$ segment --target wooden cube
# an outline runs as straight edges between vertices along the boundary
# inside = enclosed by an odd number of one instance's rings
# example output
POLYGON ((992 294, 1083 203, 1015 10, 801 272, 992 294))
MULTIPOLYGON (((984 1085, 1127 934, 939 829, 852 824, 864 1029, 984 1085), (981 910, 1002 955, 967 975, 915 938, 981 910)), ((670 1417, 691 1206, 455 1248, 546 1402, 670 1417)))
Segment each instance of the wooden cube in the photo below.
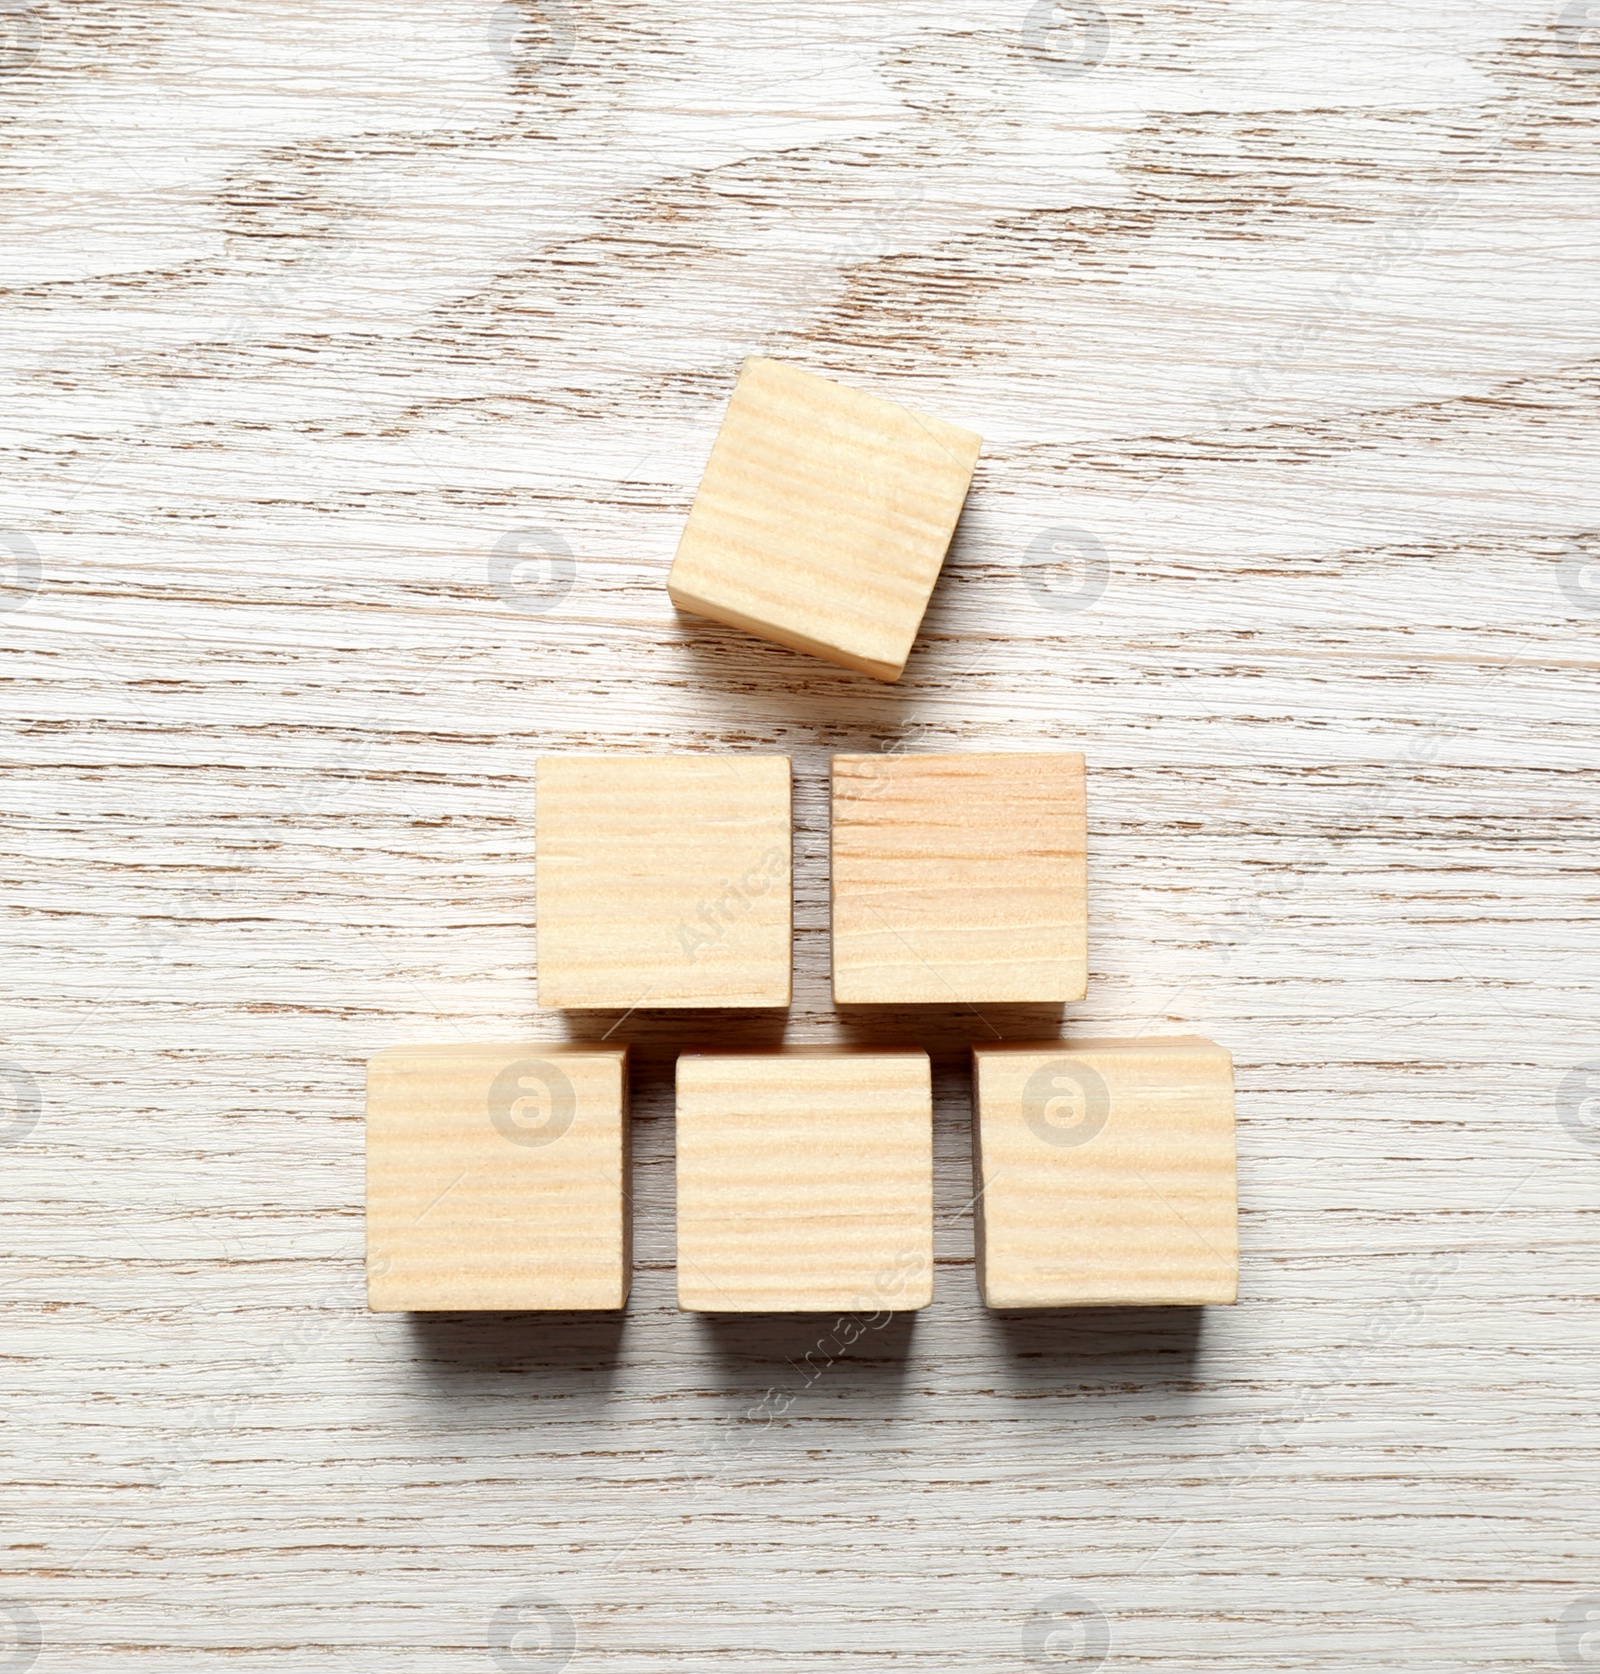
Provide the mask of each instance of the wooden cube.
POLYGON ((1232 1068, 1229 1052, 1205 1038, 1184 1037, 1035 1042, 976 1048, 974 1155, 979 1286, 990 1308, 1227 1303, 1236 1300, 1238 1259, 1237 1201, 1232 1068))
POLYGON ((933 1295, 931 1067, 926 1052, 802 1048, 762 1054, 692 1054, 678 1058, 676 1126, 679 1306, 700 1311, 848 1311, 872 1313, 921 1309, 933 1295))
POLYGON ((756 358, 745 360, 669 572, 668 591, 676 606, 889 683, 900 679, 964 502, 982 442, 974 433, 778 362, 756 358))
POLYGON ((791 991, 791 767, 788 757, 744 755, 632 756, 544 756, 537 763, 536 865, 539 1005, 548 1008, 774 1007, 788 1005, 791 991))
POLYGON ((627 1049, 530 1042, 396 1047, 368 1062, 366 1173, 368 1305, 375 1311, 621 1309, 630 1293, 631 1215, 627 1049))
POLYGON ((1083 998, 1087 977, 1085 767, 1081 753, 835 755, 832 765, 832 959, 834 999, 838 1004, 1057 1002, 1083 998))

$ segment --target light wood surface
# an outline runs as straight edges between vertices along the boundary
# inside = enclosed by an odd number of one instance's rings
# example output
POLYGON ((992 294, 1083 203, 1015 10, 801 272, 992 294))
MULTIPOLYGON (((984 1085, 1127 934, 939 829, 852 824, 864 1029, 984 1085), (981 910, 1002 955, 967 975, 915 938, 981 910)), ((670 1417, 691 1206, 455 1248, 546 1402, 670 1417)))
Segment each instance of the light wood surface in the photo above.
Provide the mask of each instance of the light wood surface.
POLYGON ((4 979, 6 1595, 38 1616, 42 1674, 500 1674, 485 1646, 536 1593, 573 1629, 572 1674, 1030 1674, 1059 1594, 1089 1598, 1110 1626, 1109 1674, 1562 1674, 1557 1631, 1596 1581, 1596 1137, 1583 1066, 1598 1060, 1596 363, 1598 82, 1565 2, 1108 5, 1104 33, 993 5, 550 7, 546 31, 482 3, 181 5, 103 0, 9 13, 1 327, 5 709, 4 979), (633 1044, 637 1276, 625 1314, 410 1318, 365 1309, 362 1237, 364 1063, 414 1040, 601 1040, 633 1044), (1203 1034, 1232 1050, 1237 1076, 1243 1286, 1236 1308, 989 1313, 973 1281, 967 1048, 1059 1035, 1203 1034), (680 1315, 673 1268, 672 1054, 787 1042, 912 1042, 934 1053, 935 1301, 828 1358, 816 1319, 680 1315), (741 359, 796 362, 984 435, 972 491, 903 680, 889 687, 673 610, 663 583, 741 359), (536 1007, 533 760, 577 751, 786 753, 795 759, 797 956, 791 1012, 570 1015, 536 1007), (828 987, 827 795, 832 754, 1083 749, 1090 762, 1090 990, 1071 1007, 838 1011, 828 987))
POLYGON ((1238 1218, 1233 1076, 1228 1051, 1196 1035, 1016 1043, 974 1048, 974 1200, 977 1277, 981 1293, 991 1308, 1146 1306, 1233 1303, 1238 1291, 1238 1218))
POLYGON ((537 764, 537 896, 539 1001, 542 1007, 643 1009, 788 1005, 792 972, 791 765, 787 757, 721 753, 708 756, 543 756, 537 764))
POLYGON ((627 1049, 516 1043, 402 1045, 379 1054, 368 1063, 365 1209, 369 1306, 376 1310, 618 1309, 625 1305, 631 1281, 631 1200, 627 1049))
POLYGON ((668 578, 669 595, 679 607, 890 683, 899 679, 922 620, 972 478, 982 438, 962 428, 791 365, 753 357, 744 362, 697 491, 668 578))
POLYGON ((831 763, 830 885, 832 986, 836 1004, 1064 1002, 1083 998, 1087 980, 1087 913, 1085 765, 1082 753, 973 753, 837 755, 831 763))
POLYGON ((824 1311, 859 1314, 856 1337, 883 1326, 892 1312, 922 1309, 933 1295, 932 1117, 930 1063, 927 1053, 798 1048, 768 1054, 685 1054, 677 1062, 675 1118, 677 1288, 681 1308, 722 1312, 824 1311))

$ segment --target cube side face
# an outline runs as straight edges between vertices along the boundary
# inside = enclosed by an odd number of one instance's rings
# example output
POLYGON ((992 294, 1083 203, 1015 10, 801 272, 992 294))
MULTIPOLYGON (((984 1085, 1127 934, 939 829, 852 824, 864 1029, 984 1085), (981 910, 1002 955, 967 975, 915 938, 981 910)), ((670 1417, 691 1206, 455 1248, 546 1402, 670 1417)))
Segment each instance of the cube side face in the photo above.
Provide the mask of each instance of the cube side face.
POLYGON ((537 763, 536 867, 539 1006, 546 1008, 785 1006, 790 1001, 792 932, 791 767, 787 756, 546 756, 537 763))
POLYGON ((369 1307, 376 1311, 621 1309, 632 1282, 626 1049, 553 1047, 548 1043, 506 1043, 464 1048, 400 1047, 369 1062, 366 1128, 366 1222, 369 1307))
POLYGON ((984 1299, 991 1308, 1232 1303, 1237 1297, 1238 1235, 1233 1085, 1230 1056, 1214 1043, 1190 1037, 1175 1041, 1047 1043, 975 1051, 976 1151, 980 1158, 983 1216, 979 1265, 984 1299))
POLYGON ((1078 752, 1009 754, 835 756, 832 771, 832 958, 834 999, 840 1004, 1053 1002, 1082 999, 1087 985, 1086 797, 1084 759, 1078 752))
POLYGON ((753 358, 745 362, 700 484, 669 577, 668 592, 678 606, 887 681, 900 678, 961 511, 982 443, 975 434, 777 362, 753 358))
POLYGON ((854 1054, 830 1057, 779 1054, 681 1056, 677 1066, 677 1214, 679 1306, 696 1311, 908 1311, 924 1307, 932 1297, 932 1117, 930 1063, 925 1053, 854 1054))
POLYGON ((911 644, 907 643, 904 656, 892 663, 872 660, 802 632, 792 626, 746 614, 709 587, 697 592, 684 573, 675 566, 668 584, 669 597, 678 609, 742 630, 767 641, 889 684, 899 681, 911 644))

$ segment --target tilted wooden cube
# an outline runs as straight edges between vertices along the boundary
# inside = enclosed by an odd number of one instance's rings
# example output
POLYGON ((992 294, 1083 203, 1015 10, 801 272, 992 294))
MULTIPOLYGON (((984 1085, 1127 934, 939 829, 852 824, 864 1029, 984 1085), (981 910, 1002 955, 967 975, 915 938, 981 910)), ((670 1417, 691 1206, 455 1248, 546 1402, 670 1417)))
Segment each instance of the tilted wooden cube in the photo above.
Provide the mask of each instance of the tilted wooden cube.
POLYGON ((514 1042, 396 1047, 369 1060, 366 1129, 368 1297, 372 1310, 481 1310, 622 1309, 632 1274, 627 1048, 514 1042))
POLYGON ((698 1311, 830 1311, 875 1313, 922 1308, 933 1295, 931 1067, 926 1052, 797 1048, 774 1053, 684 1055, 678 1059, 676 1125, 679 1306, 698 1311))
POLYGON ((1236 1299, 1238 1262, 1237 1200, 1232 1065, 1227 1050, 1199 1036, 1038 1042, 974 1048, 975 1100, 974 1152, 979 1286, 990 1308, 1229 1303, 1236 1299))
POLYGON ((966 1004, 1069 1001, 1084 997, 1087 975, 1085 758, 1077 752, 1064 753, 845 755, 833 757, 831 852, 833 994, 838 1004, 902 1002, 966 1004))
POLYGON ((668 591, 676 606, 890 683, 901 675, 950 543, 981 447, 979 435, 779 362, 755 358, 745 361, 700 484, 668 578, 668 591))
POLYGON ((779 1007, 789 1004, 791 989, 791 765, 787 756, 709 755, 543 756, 537 763, 536 866, 538 1003, 547 1008, 779 1007))

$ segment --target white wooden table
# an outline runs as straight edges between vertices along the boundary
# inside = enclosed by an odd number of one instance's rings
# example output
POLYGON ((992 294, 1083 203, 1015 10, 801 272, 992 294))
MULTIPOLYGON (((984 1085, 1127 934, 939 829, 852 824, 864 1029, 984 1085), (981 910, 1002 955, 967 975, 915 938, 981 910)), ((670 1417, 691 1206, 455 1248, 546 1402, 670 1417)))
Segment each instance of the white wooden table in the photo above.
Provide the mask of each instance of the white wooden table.
POLYGON ((1596 692, 1600 5, 1339 0, 1028 10, 1024 4, 546 5, 14 0, 0 9, 8 216, 3 330, 6 715, 6 1362, 9 1671, 760 1672, 882 1669, 1517 1670, 1600 1667, 1600 1548, 1596 1541, 1596 692), (979 1307, 972 1274, 965 1046, 992 1026, 960 1010, 839 1019, 826 992, 824 782, 833 750, 1081 746, 1091 761, 1092 988, 1070 1027, 1210 1033, 1239 1063, 1244 1269, 1238 1308, 996 1317, 979 1307), (594 747, 789 751, 799 779, 797 998, 788 1018, 636 1016, 640 1273, 627 1317, 369 1317, 361 1290, 362 1060, 396 1041, 594 1034, 617 1021, 536 1011, 530 777, 537 752, 594 747), (819 1357, 827 1320, 709 1321, 673 1307, 670 1068, 675 1047, 779 1039, 923 1040, 938 1055, 939 1267, 935 1305, 819 1357), (739 359, 783 357, 981 430, 989 443, 906 680, 886 688, 670 611, 663 576, 739 359), (799 1392, 782 1423, 762 1416, 771 1389, 799 1392))

